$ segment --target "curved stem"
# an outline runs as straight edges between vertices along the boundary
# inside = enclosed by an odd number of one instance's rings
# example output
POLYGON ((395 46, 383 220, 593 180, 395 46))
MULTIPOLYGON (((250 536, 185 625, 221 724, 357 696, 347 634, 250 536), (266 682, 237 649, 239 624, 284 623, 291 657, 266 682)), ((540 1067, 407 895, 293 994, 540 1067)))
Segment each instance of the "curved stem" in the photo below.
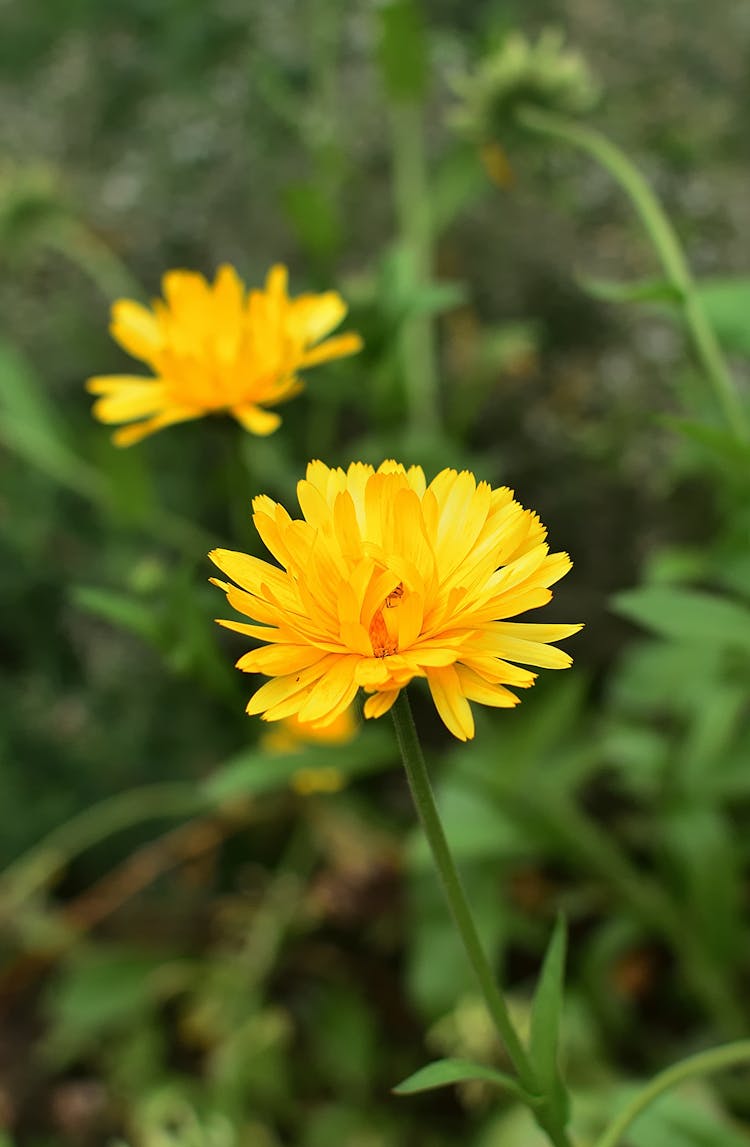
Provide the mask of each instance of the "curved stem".
POLYGON ((709 1074, 746 1061, 750 1061, 750 1039, 732 1043, 694 1055, 668 1068, 659 1074, 640 1091, 617 1116, 596 1143, 594 1147, 615 1147, 624 1133, 644 1110, 668 1090, 688 1079, 709 1074))
POLYGON ((712 385, 730 428, 739 440, 746 441, 749 435, 747 417, 713 330, 707 318, 691 272, 677 235, 659 200, 643 176, 626 155, 599 132, 529 106, 518 111, 518 121, 530 130, 562 140, 587 152, 605 168, 627 194, 647 232, 669 281, 680 296, 684 319, 691 336, 695 351, 712 385))
MULTIPOLYGON (((397 738, 416 809, 442 883, 453 918, 497 1032, 517 1073, 520 1083, 529 1096, 539 1095, 539 1085, 534 1071, 513 1024, 504 999, 497 986, 479 936, 442 826, 406 692, 402 689, 392 709, 397 738)), ((556 1147, 572 1147, 563 1127, 555 1124, 547 1104, 537 1103, 532 1108, 538 1121, 556 1147)))
POLYGON ((2 910, 12 910, 51 881, 59 870, 74 856, 117 832, 149 819, 180 817, 194 812, 206 803, 195 786, 185 782, 165 782, 140 786, 105 799, 85 809, 52 831, 29 851, 6 868, 0 878, 2 882, 2 910))
POLYGON ((104 296, 110 301, 118 297, 127 297, 141 300, 146 296, 142 286, 112 249, 84 224, 74 219, 70 219, 47 232, 45 239, 47 246, 60 252, 89 277, 104 296))

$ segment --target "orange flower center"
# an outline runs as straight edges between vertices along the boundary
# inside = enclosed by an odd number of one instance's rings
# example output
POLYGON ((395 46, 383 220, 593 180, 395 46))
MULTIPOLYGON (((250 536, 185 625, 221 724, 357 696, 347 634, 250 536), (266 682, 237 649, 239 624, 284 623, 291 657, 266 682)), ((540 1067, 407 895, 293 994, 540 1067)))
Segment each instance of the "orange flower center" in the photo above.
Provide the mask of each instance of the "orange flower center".
POLYGON ((383 614, 383 609, 392 609, 398 605, 404 594, 404 584, 400 583, 386 598, 382 607, 375 612, 369 627, 369 633, 374 656, 383 658, 398 652, 398 640, 390 633, 383 614))

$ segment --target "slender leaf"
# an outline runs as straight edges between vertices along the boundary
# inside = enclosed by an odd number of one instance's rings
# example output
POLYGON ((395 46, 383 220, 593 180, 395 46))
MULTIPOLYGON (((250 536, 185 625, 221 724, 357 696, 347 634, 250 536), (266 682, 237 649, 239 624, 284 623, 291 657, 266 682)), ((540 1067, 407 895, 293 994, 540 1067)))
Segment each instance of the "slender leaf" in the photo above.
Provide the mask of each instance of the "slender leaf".
POLYGON ((479 1080, 493 1083, 502 1089, 518 1095, 521 1091, 517 1082, 508 1074, 486 1066, 459 1059, 443 1059, 429 1064, 419 1070, 392 1089, 395 1094, 406 1095, 437 1089, 461 1082, 479 1080))
POLYGON ((281 788, 299 770, 308 769, 334 768, 349 777, 390 767, 395 759, 393 741, 383 730, 367 729, 351 744, 326 746, 316 745, 284 753, 265 752, 259 749, 253 749, 239 754, 221 767, 202 784, 202 790, 210 801, 222 801, 281 788))
POLYGON ((126 594, 98 587, 79 586, 74 588, 72 592, 73 601, 78 607, 138 636, 151 643, 159 645, 160 623, 153 610, 148 604, 126 594))
POLYGON ((55 408, 29 362, 8 343, 0 342, 0 442, 30 463, 43 473, 63 485, 91 497, 100 496, 101 490, 98 475, 79 457, 68 443, 65 430, 55 408))
POLYGON ((558 1065, 559 1032, 562 1012, 567 933, 564 917, 559 916, 547 950, 532 1005, 530 1029, 529 1055, 542 1092, 552 1098, 559 1111, 564 1111, 566 1096, 558 1065))
POLYGON ((750 447, 747 443, 740 441, 732 434, 718 427, 685 419, 668 416, 660 419, 664 424, 701 446, 722 463, 732 463, 741 467, 746 473, 750 468, 750 447))
POLYGON ((750 277, 712 279, 701 282, 698 286, 697 291, 708 318, 720 342, 730 351, 750 355, 750 277))
POLYGON ((615 303, 650 302, 679 302, 681 298, 680 292, 674 286, 664 279, 651 279, 625 283, 582 276, 578 280, 580 287, 594 297, 603 301, 615 303))
POLYGON ((662 586, 648 586, 615 595, 614 606, 617 612, 665 638, 714 647, 750 648, 750 609, 734 601, 707 592, 662 586))

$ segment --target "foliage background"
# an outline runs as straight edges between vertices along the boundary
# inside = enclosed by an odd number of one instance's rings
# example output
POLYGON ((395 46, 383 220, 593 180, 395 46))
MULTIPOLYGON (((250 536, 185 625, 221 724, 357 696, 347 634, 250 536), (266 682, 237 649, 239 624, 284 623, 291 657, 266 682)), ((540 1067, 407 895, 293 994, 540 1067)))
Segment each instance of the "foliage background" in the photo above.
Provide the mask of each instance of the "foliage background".
MULTIPOLYGON (((586 291, 580 277, 629 280, 654 275, 654 259, 619 189, 580 153, 537 141, 510 153, 511 185, 493 186, 474 147, 451 130, 452 81, 508 30, 560 25, 588 60, 605 93, 592 118, 641 165, 672 215, 699 277, 738 276, 707 299, 741 386, 748 376, 746 116, 750 23, 741 5, 549 2, 424 5, 429 80, 422 94, 436 284, 415 284, 393 182, 399 111, 383 77, 381 10, 368 3, 98 3, 0 7, 0 396, 3 647, 0 851, 4 863, 0 1062, 0 1122, 18 1143, 279 1144, 533 1146, 521 1113, 477 1088, 406 1101, 388 1088, 436 1054, 496 1055, 419 842, 386 721, 367 728, 351 746, 273 755, 242 711, 248 683, 230 668, 241 648, 210 624, 218 605, 204 555, 211 546, 254 547, 247 503, 260 490, 290 503, 306 460, 397 457, 429 469, 468 465, 493 484, 510 483, 576 560, 553 605, 559 619, 585 619, 572 673, 541 682, 517 712, 483 716, 470 750, 450 745, 416 695, 450 833, 485 934, 522 1018, 557 909, 572 922, 565 1046, 582 1135, 595 1133, 634 1079, 693 1049, 747 1031, 748 650, 747 451, 729 440, 669 305, 615 307, 586 291), (339 286, 367 343, 362 356, 316 370, 272 440, 251 440, 223 421, 183 425, 125 453, 91 419, 82 379, 126 365, 106 333, 108 303, 120 293, 156 294, 163 269, 232 263, 253 283, 278 259, 290 265, 293 291, 339 286), (432 427, 411 419, 399 339, 415 315, 435 329, 443 417, 432 427), (331 762, 353 778, 340 794, 300 796, 288 782, 300 768, 331 762)), ((632 1131, 633 1147, 749 1141, 746 1076, 676 1094, 632 1131)))

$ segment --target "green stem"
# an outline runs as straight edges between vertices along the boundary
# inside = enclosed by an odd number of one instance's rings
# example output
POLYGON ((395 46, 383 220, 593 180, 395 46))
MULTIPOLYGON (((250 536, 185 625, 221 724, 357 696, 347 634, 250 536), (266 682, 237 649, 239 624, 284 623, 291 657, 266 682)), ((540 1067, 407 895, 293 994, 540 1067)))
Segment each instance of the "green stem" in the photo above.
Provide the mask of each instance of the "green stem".
POLYGON ((562 140, 587 152, 605 168, 627 194, 647 232, 669 281, 680 297, 684 319, 691 336, 696 354, 711 383, 729 426, 739 441, 747 441, 749 434, 747 418, 732 377, 705 312, 686 258, 676 233, 661 204, 644 177, 623 152, 599 132, 535 108, 525 107, 518 111, 518 121, 530 130, 562 140))
MULTIPOLYGON (((454 921, 496 1029, 528 1098, 539 1095, 539 1085, 534 1071, 513 1024, 504 999, 497 986, 479 936, 442 826, 406 692, 402 689, 392 709, 397 738, 415 806, 438 872, 454 921)), ((555 1123, 548 1103, 538 1101, 531 1106, 535 1116, 555 1147, 572 1147, 564 1128, 555 1123)))
MULTIPOLYGON (((395 195, 401 243, 407 255, 411 279, 409 283, 410 291, 415 295, 430 282, 432 274, 432 243, 428 207, 428 183, 421 103, 416 99, 394 101, 392 108, 392 137, 395 195)), ((415 312, 404 317, 400 338, 405 384, 412 427, 437 431, 440 426, 439 400, 433 317, 427 313, 415 312)))
POLYGON ((694 1055, 668 1068, 659 1074, 640 1091, 617 1116, 596 1143, 594 1147, 615 1147, 627 1129, 633 1124, 640 1114, 664 1093, 688 1079, 707 1075, 745 1061, 750 1061, 750 1040, 743 1040, 694 1055))

